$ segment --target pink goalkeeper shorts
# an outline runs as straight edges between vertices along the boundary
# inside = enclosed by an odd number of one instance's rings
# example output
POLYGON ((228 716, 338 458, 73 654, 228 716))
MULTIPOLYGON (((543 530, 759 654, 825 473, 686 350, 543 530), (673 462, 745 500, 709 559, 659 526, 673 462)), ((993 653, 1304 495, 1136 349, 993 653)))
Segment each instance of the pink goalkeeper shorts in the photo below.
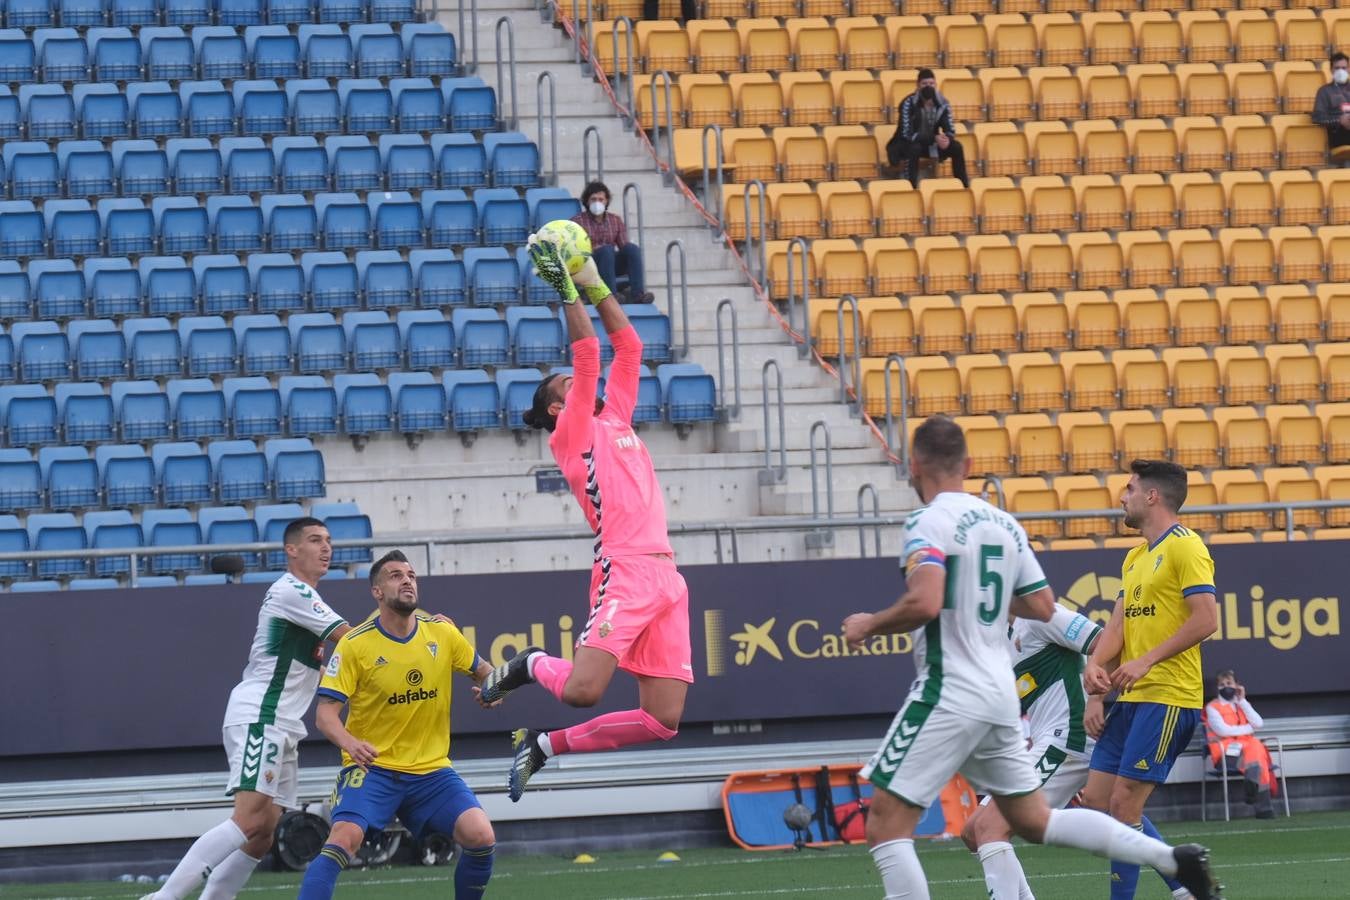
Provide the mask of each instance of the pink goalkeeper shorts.
POLYGON ((593 569, 590 592, 591 607, 587 622, 577 641, 577 646, 599 649, 616 657, 619 667, 636 675, 675 679, 688 683, 693 683, 687 586, 671 558, 664 556, 641 555, 602 559, 593 569))

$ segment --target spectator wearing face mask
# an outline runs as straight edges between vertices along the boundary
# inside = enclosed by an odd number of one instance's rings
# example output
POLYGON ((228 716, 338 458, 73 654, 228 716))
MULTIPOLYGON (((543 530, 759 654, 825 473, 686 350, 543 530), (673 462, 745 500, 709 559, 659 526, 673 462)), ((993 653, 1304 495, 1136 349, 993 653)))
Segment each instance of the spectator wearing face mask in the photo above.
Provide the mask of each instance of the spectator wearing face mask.
POLYGON ((1278 784, 1272 776, 1272 765, 1268 749, 1255 734, 1265 723, 1246 698, 1245 687, 1238 683, 1231 669, 1218 674, 1216 682, 1218 696, 1205 707, 1206 734, 1211 764, 1216 770, 1221 766, 1243 777, 1247 802, 1254 806, 1256 818, 1274 818, 1271 796, 1278 784))
POLYGON ((1336 52, 1331 57, 1332 81, 1319 89, 1315 97, 1311 120, 1327 127, 1328 144, 1334 155, 1337 148, 1350 146, 1350 59, 1344 52, 1336 52))
POLYGON ((595 181, 587 184, 581 195, 582 211, 571 219, 585 229, 591 241, 594 261, 602 279, 614 295, 624 302, 648 303, 653 301, 653 295, 645 289, 645 273, 641 248, 629 241, 624 220, 618 215, 608 211, 613 195, 604 183, 595 181), (628 288, 622 292, 618 289, 617 281, 620 274, 628 277, 628 288))
POLYGON ((917 188, 920 158, 928 157, 938 162, 950 159, 954 176, 969 186, 962 144, 955 136, 951 106, 937 88, 937 82, 932 69, 919 69, 916 90, 902 100, 899 109, 899 125, 887 145, 887 155, 891 166, 898 167, 903 159, 906 163, 908 180, 917 188))

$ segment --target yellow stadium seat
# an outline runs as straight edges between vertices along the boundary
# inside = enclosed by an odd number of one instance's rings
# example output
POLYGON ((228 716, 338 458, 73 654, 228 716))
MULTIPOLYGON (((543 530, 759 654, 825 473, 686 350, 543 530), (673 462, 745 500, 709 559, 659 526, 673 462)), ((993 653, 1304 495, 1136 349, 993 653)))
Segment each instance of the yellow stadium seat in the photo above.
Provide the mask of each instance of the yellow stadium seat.
POLYGON ((1042 49, 1042 63, 1048 66, 1057 65, 1082 65, 1088 60, 1087 39, 1082 24, 1068 16, 1058 16, 1052 14, 1033 16, 1033 26, 1039 30, 1039 44, 1042 49))
POLYGON ((1007 429, 1000 426, 972 428, 966 430, 967 445, 973 472, 984 475, 1007 476, 1012 474, 1011 457, 1011 445, 1007 429))
POLYGON ((1166 459, 1169 447, 1166 428, 1163 423, 1154 419, 1149 411, 1118 411, 1110 413, 1110 426, 1114 430, 1121 463, 1140 458, 1166 459))
MULTIPOLYGON (((1212 405, 1220 403, 1220 372, 1216 360, 1209 358, 1168 360, 1166 351, 1164 351, 1164 361, 1169 362, 1169 379, 1172 386, 1172 395, 1175 403, 1182 406, 1199 405, 1212 405)), ((1183 350, 1192 348, 1179 348, 1183 350)))
POLYGON ((927 178, 919 183, 919 192, 923 198, 927 217, 932 231, 936 235, 965 234, 977 231, 976 218, 977 212, 973 191, 954 178, 927 178))
POLYGON ((1278 421, 1275 427, 1275 462, 1279 465, 1306 465, 1319 464, 1324 461, 1323 438, 1321 422, 1315 415, 1287 415, 1278 421))
MULTIPOLYGON (((1325 416, 1323 428, 1326 452, 1326 458, 1329 463, 1345 463, 1350 462, 1350 415, 1346 414, 1325 416)), ((1331 406, 1323 403, 1318 409, 1320 418, 1324 406, 1331 406)))
MULTIPOLYGON (((1113 469, 1116 465, 1116 449, 1115 432, 1111 425, 1099 420, 1095 422, 1085 422, 1068 426, 1065 443, 1067 468, 1070 472, 1085 473, 1113 469)), ((1062 429, 1066 427, 1066 419, 1073 414, 1061 414, 1058 424, 1062 429)))
POLYGON ((1020 74, 1017 69, 1001 68, 982 69, 979 74, 983 84, 987 110, 990 118, 998 120, 1022 120, 1031 118, 1035 99, 1030 79, 1020 74))
POLYGON ((1049 417, 1043 414, 1020 414, 1008 416, 1006 420, 1013 442, 1015 466, 1018 475, 1053 475, 1063 471, 1064 459, 1064 450, 1062 433, 1058 426, 1050 423, 1049 417))
POLYGON ((962 387, 959 371, 953 367, 923 369, 915 373, 911 378, 913 403, 913 414, 918 415, 944 414, 949 415, 961 411, 961 395, 962 387))
POLYGON ((675 22, 655 21, 643 21, 636 24, 636 32, 639 48, 640 64, 647 73, 666 71, 674 75, 692 72, 692 51, 688 33, 675 22))
POLYGON ((848 125, 844 126, 826 126, 823 130, 823 137, 827 148, 829 164, 833 177, 840 180, 869 179, 877 176, 879 163, 877 143, 863 126, 848 125))
MULTIPOLYGON (((1273 359, 1275 400, 1279 403, 1316 402, 1322 400, 1322 366, 1317 358, 1304 352, 1299 352, 1273 359)), ((1302 351, 1302 346, 1295 346, 1297 350, 1302 351)))
POLYGON ((1192 116, 1207 115, 1223 115, 1231 112, 1231 100, 1229 82, 1212 62, 1182 64, 1176 67, 1176 73, 1180 82, 1187 114, 1192 116))
POLYGON ((1227 116, 1222 125, 1226 135, 1232 166, 1239 168, 1267 169, 1276 167, 1277 142, 1274 130, 1259 115, 1227 116))
POLYGON ((1310 63, 1302 64, 1295 62, 1275 64, 1275 71, 1280 79, 1281 93, 1284 113, 1307 113, 1311 111, 1317 90, 1327 82, 1327 76, 1310 63))
POLYGON ((840 67, 841 59, 840 34, 824 17, 804 18, 788 18, 786 26, 795 59, 795 67, 798 72, 821 70, 833 70, 840 67))
POLYGON ((1094 351, 1071 351, 1061 355, 1061 364, 1068 370, 1069 394, 1069 408, 1076 411, 1114 408, 1118 401, 1118 385, 1116 368, 1110 363, 1100 358, 1101 354, 1094 351))
POLYGON ((801 0, 800 15, 808 17, 837 17, 836 21, 849 15, 851 10, 851 4, 845 0, 801 0))
POLYGON ((1328 213, 1328 221, 1339 222, 1350 220, 1350 180, 1342 169, 1323 169, 1316 174, 1322 184, 1327 201, 1328 213))
POLYGON ((969 290, 971 286, 971 262, 966 248, 956 243, 955 238, 932 237, 915 239, 915 248, 919 254, 924 286, 928 292, 957 292, 969 290))
POLYGON ((786 119, 785 98, 782 86, 769 74, 757 72, 729 75, 728 82, 734 96, 739 125, 743 127, 770 127, 784 124, 786 119))
POLYGON ((1262 62, 1279 58, 1281 45, 1279 29, 1275 21, 1263 12, 1251 10, 1230 11, 1226 16, 1234 39, 1235 59, 1240 62, 1247 61, 1262 62))
POLYGON ((1281 280, 1285 282, 1306 281, 1320 281, 1324 273, 1323 243, 1305 226, 1283 226, 1270 229, 1269 235, 1276 249, 1281 280))
MULTIPOLYGON (((780 167, 781 177, 790 181, 821 181, 830 179, 830 166, 828 149, 824 139, 812 127, 782 127, 774 129, 773 138, 780 167)), ((738 176, 744 173, 738 170, 738 176)), ((737 160, 739 166, 740 160, 738 155, 737 160)))
POLYGON ((1299 285, 1289 293, 1280 292, 1271 298, 1276 301, 1275 312, 1275 328, 1276 340, 1283 342, 1318 340, 1322 337, 1323 321, 1321 305, 1316 298, 1308 294, 1306 289, 1299 285))
POLYGON ((800 14, 800 0, 760 0, 754 4, 756 14, 765 17, 788 17, 800 14))
POLYGON ((1169 382, 1166 364, 1153 356, 1152 351, 1134 351, 1127 350, 1114 352, 1111 363, 1116 367, 1121 405, 1127 408, 1165 407, 1169 405, 1169 382))
MULTIPOLYGON (((1058 494, 1048 487, 1035 488, 1030 485, 1023 487, 1020 482, 1039 482, 1043 485, 1044 479, 1027 479, 1010 479, 1004 482, 1004 488, 1008 498, 1008 511, 1015 513, 1059 512, 1058 494)), ((1062 533, 1060 520, 1054 519, 1044 519, 1031 518, 1020 521, 1030 538, 1050 540, 1060 537, 1062 533)))
POLYGON ((726 73, 741 72, 742 66, 741 35, 725 20, 691 20, 685 25, 690 37, 694 71, 701 73, 726 73))
POLYGON ((1193 63, 1222 63, 1232 60, 1233 39, 1228 22, 1220 18, 1212 12, 1198 9, 1193 12, 1179 12, 1177 18, 1185 33, 1187 46, 1187 59, 1193 63))
POLYGON ((1065 370, 1057 363, 1052 361, 1048 353, 1010 354, 1010 365, 1013 370, 1017 390, 1018 408, 1020 412, 1055 412, 1065 409, 1066 395, 1065 370))
MULTIPOLYGON (((788 240, 794 237, 801 237, 814 240, 823 236, 823 214, 820 195, 805 183, 786 183, 767 185, 767 192, 774 215, 774 234, 777 239, 788 240)), ((752 208, 756 204, 752 196, 752 208)))
POLYGON ((1065 350, 1069 348, 1069 323, 1067 309, 1064 304, 1053 302, 1031 304, 1023 308, 1021 321, 1024 346, 1052 350, 1065 350))
POLYGON ((1067 235, 1069 247, 1074 251, 1077 280, 1080 287, 1090 286, 1102 289, 1116 289, 1125 287, 1124 276, 1126 261, 1123 239, 1114 239, 1100 232, 1084 232, 1067 235))
POLYGON ((1179 464, 1189 468, 1211 468, 1220 465, 1219 448, 1219 432, 1216 423, 1206 419, 1177 421, 1173 427, 1171 442, 1173 460, 1179 464))
POLYGON ((1350 341, 1350 286, 1342 284, 1328 284, 1319 286, 1319 298, 1324 306, 1324 318, 1326 339, 1332 341, 1350 341))
MULTIPOLYGON (((901 68, 931 66, 941 57, 941 40, 938 29, 920 13, 901 16, 887 16, 885 26, 890 37, 896 66, 901 68)), ((912 89, 912 82, 905 92, 912 89)))
MULTIPOLYGON (((1098 484, 1094 485, 1075 486, 1077 479, 1073 476, 1055 479, 1056 489, 1061 492, 1062 509, 1079 511, 1109 509, 1115 506, 1107 488, 1098 484)), ((1115 536, 1117 519, 1104 517, 1069 518, 1065 522, 1065 534, 1070 538, 1098 538, 1115 536)))
MULTIPOLYGON (((726 129, 737 124, 734 96, 730 86, 717 75, 681 75, 680 89, 686 108, 687 123, 693 129, 716 123, 726 129)), ((657 123, 661 122, 663 99, 658 90, 657 123)), ((640 96, 651 91, 641 91, 640 96)))
POLYGON ((1155 230, 1122 232, 1116 236, 1126 259, 1126 269, 1129 287, 1171 287, 1175 281, 1175 260, 1171 245, 1155 230))
POLYGON ((1094 121, 1075 121, 1072 130, 1077 135, 1082 159, 1081 167, 1084 174, 1116 174, 1128 170, 1128 163, 1130 154, 1128 140, 1124 132, 1112 122, 1094 121))
MULTIPOLYGON (((636 116, 641 128, 647 131, 667 123, 666 94, 663 88, 659 86, 655 92, 648 87, 639 88, 635 95, 635 108, 636 116)), ((670 98, 671 120, 677 129, 688 124, 684 101, 684 94, 687 89, 682 80, 686 78, 697 78, 701 76, 681 76, 682 83, 671 85, 670 98)), ((715 120, 720 124, 726 126, 734 125, 734 117, 728 115, 725 119, 715 120)), ((726 85, 721 85, 719 79, 719 86, 725 90, 726 85)), ((699 127, 708 122, 701 122, 699 127)))
POLYGON ((1220 242, 1212 238, 1207 230, 1203 229, 1173 231, 1169 236, 1173 249, 1176 266, 1176 282, 1183 287, 1206 286, 1224 282, 1225 268, 1225 253, 1220 242))
POLYGON ((972 15, 957 15, 955 16, 938 16, 933 20, 941 36, 944 65, 950 67, 983 66, 989 64, 990 57, 987 33, 984 28, 972 15))
POLYGON ((1020 235, 1016 241, 1023 258, 1023 264, 1026 274, 1026 288, 1031 291, 1068 289, 1073 286, 1074 261, 1071 248, 1052 235, 1020 235))
POLYGON ((1224 315, 1224 327, 1227 341, 1235 344, 1264 342, 1271 339, 1273 326, 1270 303, 1264 296, 1234 298, 1228 302, 1224 315))
POLYGON ((755 133, 762 129, 729 129, 723 131, 723 143, 730 148, 724 152, 726 160, 734 165, 734 179, 743 184, 757 179, 766 182, 777 181, 780 176, 779 153, 774 137, 755 133))
POLYGON ((881 236, 913 235, 925 233, 925 212, 923 196, 905 180, 881 180, 868 182, 867 187, 881 236))
POLYGON ((980 233, 987 234, 1023 231, 1027 222, 1026 198, 1023 191, 1014 185, 1010 178, 986 178, 976 180, 972 185, 975 199, 980 233))
POLYGON ((863 248, 868 258, 875 292, 879 294, 902 294, 919 292, 920 266, 918 252, 901 238, 877 238, 863 241, 863 248))
POLYGON ((1319 62, 1328 57, 1329 35, 1325 22, 1320 18, 1312 14, 1311 10, 1281 10, 1274 13, 1275 21, 1281 26, 1281 38, 1285 60, 1315 60, 1319 62))
POLYGON ((1326 343, 1315 346, 1314 351, 1322 363, 1326 400, 1330 402, 1338 402, 1350 400, 1350 345, 1342 343, 1326 343))
MULTIPOLYGON (((1187 477, 1196 479, 1189 483, 1187 502, 1179 518, 1183 526, 1195 531, 1210 532, 1218 528, 1217 516, 1211 513, 1187 513, 1186 509, 1191 508, 1218 505, 1218 493, 1213 485, 1201 480, 1204 476, 1197 472, 1190 472, 1187 477)), ((1213 542, 1214 535, 1210 534, 1206 539, 1213 542)))
POLYGON ((1279 89, 1275 76, 1260 63, 1233 63, 1225 66, 1225 75, 1229 78, 1233 112, 1239 114, 1273 115, 1279 111, 1280 103, 1279 89))
POLYGON ((1130 18, 1135 29, 1139 62, 1144 64, 1157 63, 1165 64, 1174 63, 1183 59, 1184 35, 1180 24, 1169 16, 1159 19, 1138 19, 1139 13, 1130 18))
POLYGON ((1227 165, 1229 154, 1228 138, 1224 128, 1210 116, 1192 116, 1174 119, 1173 126, 1177 131, 1183 171, 1219 170, 1227 165))
POLYGON ((1228 279, 1231 284, 1266 283, 1275 280, 1275 268, 1278 258, 1276 245, 1256 228, 1231 228, 1221 230, 1219 236, 1220 243, 1224 246, 1228 267, 1228 279))
POLYGON ((1077 202, 1072 188, 1065 184, 1062 177, 1055 175, 1045 176, 1030 176, 1022 179, 1020 187, 1023 194, 1024 227, 1029 226, 1033 232, 1048 232, 1075 228, 1077 221, 1077 202))
POLYGON ((835 100, 832 84, 824 80, 818 71, 783 72, 777 78, 787 102, 785 111, 789 125, 801 127, 812 127, 834 123, 835 100))
POLYGON ((834 24, 841 34, 844 68, 855 70, 890 68, 893 56, 889 36, 884 28, 870 15, 836 19, 834 24))
POLYGON ((1034 27, 1019 15, 1015 17, 1009 16, 984 16, 984 23, 990 34, 989 40, 992 62, 996 66, 1030 66, 1036 64, 1040 55, 1038 38, 1034 27))
POLYGON ((1220 174, 1220 182, 1223 186, 1229 213, 1229 224, 1235 227, 1254 226, 1263 227, 1275 224, 1276 199, 1273 185, 1256 172, 1229 172, 1220 174))
POLYGON ((1010 305, 980 307, 973 311, 970 320, 970 344, 972 352, 981 353, 986 352, 1009 351, 1017 348, 1019 333, 1017 311, 1010 305))
POLYGON ((781 26, 776 18, 766 18, 736 19, 735 26, 741 38, 741 44, 745 58, 746 72, 782 72, 791 70, 792 47, 789 33, 781 26))
POLYGON ((824 205, 825 227, 829 236, 833 238, 857 237, 870 238, 875 234, 875 220, 871 197, 856 181, 842 181, 817 185, 817 190, 824 205))
MULTIPOLYGON (((1136 229, 1169 228, 1176 226, 1177 218, 1176 192, 1171 184, 1164 183, 1161 176, 1155 173, 1132 175, 1121 175, 1120 188, 1127 197, 1130 226, 1136 229)), ((1110 227, 1115 220, 1099 218, 1114 208, 1112 203, 1100 212, 1094 212, 1092 227, 1110 227)), ((1089 197, 1083 197, 1084 208, 1095 208, 1089 197)))
POLYGON ((1114 65, 1094 65, 1079 68, 1078 75, 1083 86, 1087 117, 1092 119, 1127 118, 1133 114, 1133 98, 1128 78, 1114 65))
POLYGON ((1015 177, 1028 174, 1030 166, 1030 151, 1025 134, 1010 122, 976 124, 973 134, 977 142, 985 176, 1006 176, 1015 177))
MULTIPOLYGON (((771 298, 777 300, 787 300, 789 296, 789 280, 792 279, 792 292, 799 295, 803 289, 801 282, 801 273, 802 261, 798 251, 792 250, 792 264, 789 270, 789 241, 771 241, 766 243, 765 247, 769 276, 769 293, 771 298)), ((806 274, 807 280, 812 284, 817 283, 818 275, 816 256, 809 251, 805 256, 806 274)))
POLYGON ((909 355, 914 349, 915 329, 911 311, 897 305, 893 308, 877 309, 869 314, 866 320, 864 337, 867 353, 872 356, 884 356, 894 353, 909 355))
POLYGON ((1135 348, 1166 345, 1171 343, 1172 333, 1169 307, 1164 301, 1157 300, 1154 292, 1117 291, 1116 302, 1123 307, 1124 347, 1135 348), (1145 292, 1156 299, 1131 302, 1121 295, 1145 292))
POLYGON ((1065 67, 1056 66, 1031 70, 1030 77, 1034 92, 1036 107, 1042 120, 1053 119, 1078 119, 1084 110, 1083 83, 1065 67))
POLYGON ((1081 225, 1084 229, 1097 230, 1116 230, 1126 228, 1128 204, 1126 181, 1118 184, 1110 175, 1084 175, 1072 177, 1071 186, 1075 196, 1075 206, 1080 212, 1081 225))
POLYGON ((1254 410, 1227 407, 1215 410, 1215 421, 1222 434, 1224 464, 1231 467, 1265 465, 1270 463, 1272 448, 1272 428, 1267 418, 1257 415, 1254 410))
POLYGON ((811 254, 814 259, 816 271, 819 275, 819 292, 821 296, 836 297, 848 294, 862 296, 870 293, 869 267, 866 255, 852 240, 815 240, 811 245, 811 254))
POLYGON ((1135 103, 1135 114, 1141 117, 1173 117, 1182 115, 1182 96, 1180 82, 1175 73, 1160 63, 1130 66, 1127 73, 1135 103))
POLYGON ((1249 403, 1268 403, 1272 397, 1271 368, 1268 359, 1262 358, 1233 357, 1223 367, 1223 380, 1224 402, 1230 405, 1249 403))
POLYGON ((881 83, 866 73, 854 72, 834 72, 829 75, 833 85, 838 109, 838 120, 841 125, 870 124, 879 124, 887 121, 887 105, 881 83))
MULTIPOLYGON (((1010 412, 1013 407, 1013 385, 1011 371, 1007 366, 997 365, 984 365, 968 367, 964 373, 966 404, 968 412, 972 414, 1000 414, 1010 412)), ((958 361, 958 366, 963 365, 965 361, 975 359, 969 356, 958 361)))
MULTIPOLYGON (((812 340, 818 353, 822 356, 831 359, 839 357, 841 344, 846 347, 850 357, 859 357, 863 355, 861 327, 856 339, 854 333, 854 318, 846 307, 841 317, 839 313, 839 302, 832 298, 809 300, 812 340)), ((862 312, 860 307, 858 319, 862 320, 862 312)))
POLYGON ((1088 46, 1091 59, 1094 64, 1099 65, 1132 63, 1137 61, 1137 47, 1132 27, 1116 12, 1101 12, 1099 13, 1085 13, 1081 17, 1088 35, 1088 46))
POLYGON ((1151 174, 1164 174, 1177 170, 1179 155, 1177 135, 1159 119, 1127 120, 1122 128, 1129 141, 1134 168, 1137 172, 1151 174))
POLYGON ((1168 183, 1176 193, 1178 206, 1177 219, 1182 228, 1192 229, 1221 227, 1228 222, 1228 207, 1223 185, 1206 172, 1180 172, 1169 175, 1168 183))
POLYGON ((1022 290, 1023 284, 1023 274, 1019 252, 1004 235, 969 236, 966 247, 973 263, 973 283, 977 291, 986 292, 1022 290))
POLYGON ((1221 309, 1217 300, 1209 299, 1194 299, 1180 302, 1175 308, 1174 317, 1176 339, 1179 344, 1187 346, 1203 345, 1208 346, 1223 343, 1223 321, 1221 309))
MULTIPOLYGON (((1221 492, 1222 502, 1226 505, 1266 503, 1270 502, 1270 494, 1268 486, 1263 482, 1234 481, 1227 484, 1221 492)), ((1268 529, 1272 527, 1272 514, 1268 512, 1253 512, 1230 512, 1222 515, 1223 528, 1234 531, 1241 529, 1268 529)))
MULTIPOLYGON (((715 136, 709 132, 706 136, 700 128, 676 129, 674 141, 674 159, 676 171, 688 178, 702 177, 705 157, 709 166, 715 170, 717 150, 715 136)), ((728 177, 734 178, 735 164, 729 153, 732 141, 740 135, 764 136, 762 129, 725 129, 723 133, 723 170, 728 177)))
MULTIPOLYGON (((1267 469, 1265 473, 1265 479, 1271 490, 1271 495, 1274 502, 1297 502, 1320 501, 1322 497, 1320 488, 1316 480, 1306 477, 1302 469, 1277 470, 1267 469), (1289 472, 1289 476, 1276 480, 1271 480, 1275 472, 1289 472)), ((1285 528, 1287 518, 1291 519, 1294 527, 1299 528, 1320 527, 1323 523, 1322 512, 1317 509, 1295 509, 1290 517, 1282 512, 1275 513, 1275 527, 1285 528)))
POLYGON ((967 349, 967 330, 965 313, 963 309, 955 306, 944 308, 939 307, 926 309, 918 314, 918 328, 917 339, 919 352, 926 355, 945 353, 964 353, 967 349))

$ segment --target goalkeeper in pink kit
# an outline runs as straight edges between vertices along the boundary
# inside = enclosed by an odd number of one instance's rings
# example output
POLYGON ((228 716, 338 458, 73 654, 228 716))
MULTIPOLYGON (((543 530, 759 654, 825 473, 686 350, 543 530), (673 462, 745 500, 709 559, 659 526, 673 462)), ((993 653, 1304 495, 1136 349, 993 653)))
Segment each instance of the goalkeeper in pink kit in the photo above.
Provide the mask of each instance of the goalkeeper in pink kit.
POLYGON ((618 667, 635 675, 639 683, 639 708, 600 716, 576 726, 548 732, 521 728, 513 733, 514 758, 507 783, 512 801, 518 801, 531 776, 557 754, 606 750, 676 737, 692 673, 687 586, 676 568, 668 536, 663 497, 649 453, 630 425, 641 371, 642 342, 590 261, 571 276, 553 244, 531 237, 529 249, 537 271, 561 296, 572 341, 573 375, 550 375, 538 387, 525 423, 550 431, 549 445, 595 536, 589 614, 571 663, 536 648, 525 649, 495 670, 482 684, 480 702, 491 705, 525 683, 538 683, 561 701, 575 707, 591 707, 601 699, 618 667), (595 305, 615 351, 604 400, 596 397, 600 368, 600 343, 577 288, 595 305))

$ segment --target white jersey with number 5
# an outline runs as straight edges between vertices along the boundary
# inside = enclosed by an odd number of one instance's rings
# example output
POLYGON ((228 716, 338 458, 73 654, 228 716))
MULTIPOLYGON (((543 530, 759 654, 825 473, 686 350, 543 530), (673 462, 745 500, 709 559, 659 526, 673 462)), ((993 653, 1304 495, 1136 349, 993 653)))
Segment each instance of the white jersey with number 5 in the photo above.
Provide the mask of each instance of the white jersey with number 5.
POLYGON ((938 495, 929 505, 913 512, 905 524, 902 565, 909 576, 924 566, 939 566, 945 573, 945 599, 938 617, 912 633, 917 675, 909 700, 926 703, 984 723, 1018 725, 1020 712, 1007 636, 1009 607, 1014 597, 1030 594, 1046 586, 1045 576, 1031 549, 1024 528, 1008 514, 973 495, 949 492, 938 495))

